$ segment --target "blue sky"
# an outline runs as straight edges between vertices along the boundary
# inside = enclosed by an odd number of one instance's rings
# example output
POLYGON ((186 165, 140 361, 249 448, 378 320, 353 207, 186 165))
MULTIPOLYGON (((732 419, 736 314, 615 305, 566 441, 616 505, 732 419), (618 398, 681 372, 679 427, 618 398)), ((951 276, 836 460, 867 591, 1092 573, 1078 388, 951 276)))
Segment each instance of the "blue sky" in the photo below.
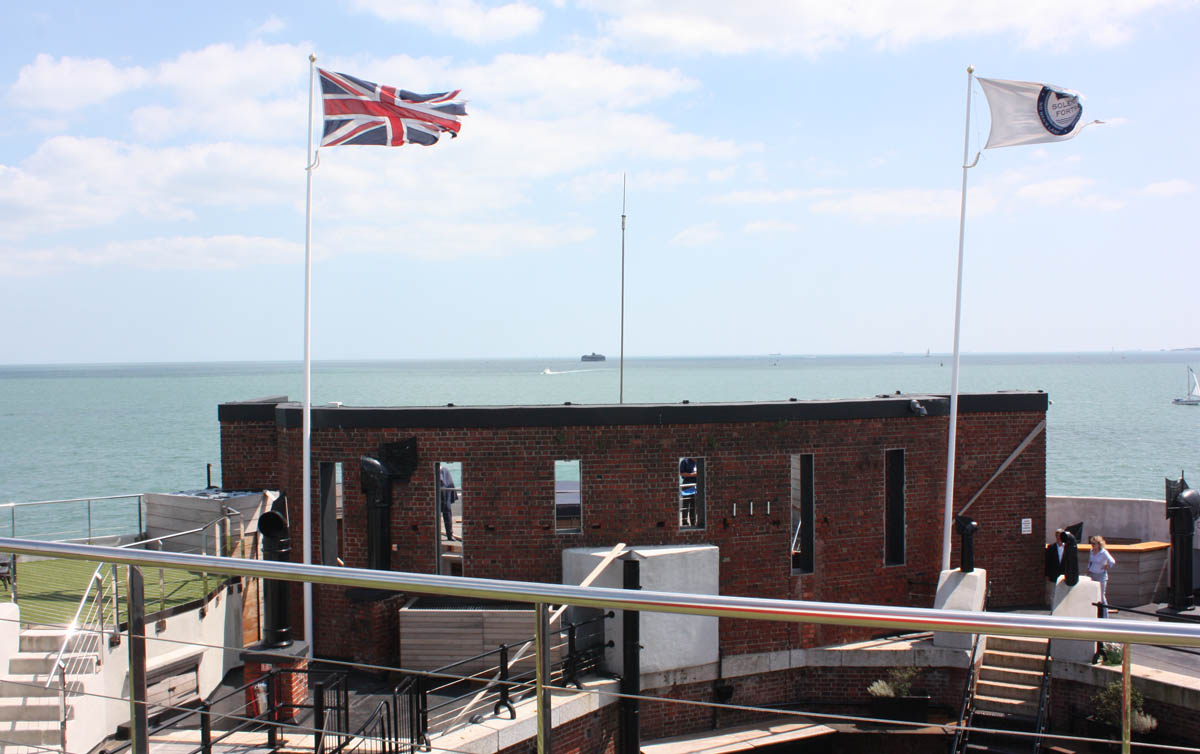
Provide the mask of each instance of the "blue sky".
MULTIPOLYGON (((631 356, 944 352, 951 350, 967 63, 981 76, 1053 83, 1083 92, 1085 117, 1108 121, 1067 142, 988 150, 969 176, 962 345, 965 352, 1148 349, 1198 346, 1196 214, 1200 4, 1167 0, 933 3, 886 1, 855 3, 688 0, 336 1, 321 3, 50 3, 8 8, 0 75, 0 314, 7 324, 2 363, 301 359, 308 53, 326 68, 420 92, 462 88, 469 105, 460 138, 428 147, 322 149, 313 198, 313 353, 315 359, 567 356, 619 347, 621 180, 627 175, 626 353, 631 356)), ((988 138, 988 108, 975 84, 970 132, 972 157, 988 138)))

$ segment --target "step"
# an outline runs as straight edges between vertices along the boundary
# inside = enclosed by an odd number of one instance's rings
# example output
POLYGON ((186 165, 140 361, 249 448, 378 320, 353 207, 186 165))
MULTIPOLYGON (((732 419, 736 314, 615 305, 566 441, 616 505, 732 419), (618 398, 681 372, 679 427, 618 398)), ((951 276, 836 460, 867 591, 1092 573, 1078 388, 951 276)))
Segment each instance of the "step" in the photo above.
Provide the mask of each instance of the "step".
MULTIPOLYGON (((0 725, 4 722, 21 720, 38 721, 58 721, 60 713, 60 700, 57 695, 53 697, 26 697, 0 698, 0 725)), ((68 705, 68 716, 72 709, 68 705)))
MULTIPOLYGON (((45 697, 57 697, 60 692, 56 682, 48 688, 45 686, 48 676, 43 675, 11 675, 0 680, 0 698, 45 697)), ((78 681, 67 680, 67 689, 69 693, 83 693, 83 684, 78 681)))
MULTIPOLYGON (((26 629, 19 634, 19 652, 59 652, 67 635, 66 629, 26 629)), ((78 651, 90 645, 94 648, 98 646, 100 637, 91 632, 78 632, 72 637, 68 651, 78 651)))
POLYGON ((1044 670, 1044 657, 1027 654, 993 650, 989 648, 984 654, 983 663, 984 667, 998 667, 1002 668, 1032 671, 1040 673, 1044 670))
POLYGON ((1014 700, 1007 698, 991 696, 977 693, 975 697, 975 706, 976 710, 1002 713, 1008 716, 1015 716, 1027 719, 1036 719, 1038 708, 1037 701, 1014 700))
POLYGON ((1030 754, 1032 747, 1032 739, 1022 736, 1003 736, 975 734, 969 740, 965 750, 977 754, 1030 754))
POLYGON ((1015 684, 1020 684, 1040 687, 1043 675, 1041 671, 1024 670, 994 666, 984 666, 980 668, 979 681, 984 681, 1015 684))
POLYGON ((987 638, 987 649, 992 650, 1035 655, 1044 658, 1047 648, 1047 639, 1006 636, 989 636, 987 638))
MULTIPOLYGON (((975 709, 972 719, 972 727, 1002 731, 1032 731, 1036 723, 1036 718, 1002 712, 975 709)), ((986 737, 993 734, 981 732, 972 732, 971 738, 978 736, 986 737)))
MULTIPOLYGON (((10 658, 9 669, 10 674, 48 674, 54 671, 58 654, 57 650, 50 652, 19 652, 10 658)), ((98 668, 96 654, 73 653, 64 655, 62 659, 69 675, 84 674, 94 674, 98 668)))
POLYGON ((1016 684, 992 681, 981 681, 977 684, 976 691, 977 695, 1028 702, 1038 702, 1040 698, 1041 685, 1016 684))
POLYGON ((11 744, 27 746, 41 746, 57 748, 61 748, 61 729, 58 721, 36 721, 18 720, 0 722, 0 738, 6 745, 11 744))

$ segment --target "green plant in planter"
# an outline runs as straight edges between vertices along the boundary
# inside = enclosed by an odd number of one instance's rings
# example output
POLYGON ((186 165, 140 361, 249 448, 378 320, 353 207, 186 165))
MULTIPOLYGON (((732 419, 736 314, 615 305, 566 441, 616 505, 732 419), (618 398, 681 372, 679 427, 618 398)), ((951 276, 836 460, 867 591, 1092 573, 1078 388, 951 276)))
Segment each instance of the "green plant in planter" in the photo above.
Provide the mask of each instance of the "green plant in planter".
POLYGON ((1102 645, 1103 665, 1120 665, 1123 661, 1123 650, 1121 645, 1107 642, 1102 645))
POLYGON ((890 669, 886 679, 878 679, 868 686, 868 693, 875 697, 905 697, 910 695, 913 683, 920 673, 920 668, 911 667, 898 667, 890 669))
MULTIPOLYGON (((1114 680, 1091 698, 1093 716, 1098 720, 1114 728, 1120 729, 1122 725, 1122 684, 1114 680)), ((1158 720, 1143 711, 1144 697, 1138 690, 1131 688, 1131 732, 1144 734, 1156 728, 1158 720)))

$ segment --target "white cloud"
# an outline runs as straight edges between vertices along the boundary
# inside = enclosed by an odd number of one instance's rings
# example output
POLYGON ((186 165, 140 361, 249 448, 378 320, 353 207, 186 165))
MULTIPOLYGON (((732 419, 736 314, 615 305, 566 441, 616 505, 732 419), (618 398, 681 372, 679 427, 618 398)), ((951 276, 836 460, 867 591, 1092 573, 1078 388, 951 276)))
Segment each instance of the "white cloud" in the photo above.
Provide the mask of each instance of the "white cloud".
POLYGON ((1182 4, 1183 0, 1065 0, 1049 5, 1039 0, 981 0, 971 3, 914 3, 907 0, 871 0, 854 4, 809 0, 780 3, 775 0, 742 0, 734 4, 721 0, 662 0, 652 3, 641 0, 584 0, 585 7, 607 16, 606 31, 616 41, 698 54, 793 53, 814 56, 860 41, 890 50, 924 42, 989 35, 1015 36, 1027 47, 1060 49, 1080 43, 1109 48, 1129 39, 1140 16, 1155 8, 1182 4))
POLYGON ((1096 181, 1085 177, 1073 177, 1069 176, 1026 184, 1016 190, 1015 197, 1044 205, 1068 204, 1079 208, 1111 211, 1119 209, 1125 205, 1122 201, 1090 192, 1096 181))
POLYGON ((277 16, 272 15, 262 24, 258 28, 254 30, 254 35, 273 34, 283 31, 286 27, 286 22, 277 16))
POLYGON ((589 226, 530 222, 485 222, 457 221, 450 232, 440 223, 417 220, 406 226, 404 236, 398 236, 394 228, 360 224, 331 228, 328 232, 329 245, 319 238, 313 247, 333 245, 337 248, 358 253, 395 254, 428 259, 457 259, 475 257, 503 257, 530 251, 556 248, 583 242, 595 237, 595 229, 589 226), (437 239, 430 243, 406 243, 407 238, 437 239))
POLYGON ((622 192, 623 178, 627 195, 633 197, 664 188, 671 188, 686 184, 690 179, 689 172, 681 167, 658 171, 640 171, 626 174, 616 171, 595 171, 574 176, 565 183, 565 188, 580 200, 590 201, 606 195, 619 200, 622 192))
POLYGON ((720 195, 712 198, 713 202, 721 204, 746 205, 788 203, 806 199, 830 196, 838 192, 831 189, 815 188, 817 189, 769 189, 739 190, 720 195))
POLYGON ((665 69, 644 65, 625 65, 601 56, 572 53, 549 53, 541 55, 515 54, 499 55, 485 65, 470 67, 453 72, 456 84, 467 92, 486 92, 490 106, 501 110, 509 102, 511 109, 561 112, 582 107, 597 107, 626 110, 679 93, 695 90, 699 83, 675 68, 665 69))
POLYGON ((779 220, 761 220, 748 222, 743 226, 743 231, 747 233, 760 233, 765 234, 788 233, 795 232, 799 226, 792 222, 779 220))
POLYGON ((38 54, 33 63, 22 67, 15 83, 9 90, 9 98, 14 104, 23 108, 69 111, 96 104, 129 90, 142 86, 150 80, 150 75, 145 69, 138 67, 121 68, 104 59, 55 58, 46 54, 38 54))
POLYGON ((47 141, 19 167, 0 166, 0 239, 20 239, 57 231, 108 225, 130 217, 151 218, 156 221, 189 221, 198 207, 217 206, 241 208, 278 203, 299 190, 295 151, 224 143, 156 149, 105 140, 58 136, 47 141))
POLYGON ((1173 197, 1193 192, 1197 189, 1194 183, 1181 179, 1174 179, 1150 184, 1142 188, 1142 193, 1152 196, 1161 197, 1173 197))
POLYGON ((720 239, 724 235, 715 221, 711 221, 706 223, 686 228, 676 233, 668 243, 674 246, 695 247, 708 245, 720 239))
POLYGON ((1044 203, 1056 203, 1075 198, 1095 184, 1094 179, 1079 177, 1062 177, 1028 184, 1021 187, 1015 192, 1018 197, 1044 203))
POLYGON ((272 238, 231 235, 203 237, 166 237, 110 242, 96 247, 64 246, 37 248, 0 247, 0 276, 27 276, 44 275, 84 266, 93 267, 116 265, 145 269, 208 270, 226 270, 256 264, 293 263, 303 258, 302 244, 272 238))
MULTIPOLYGON (((848 191, 842 194, 814 202, 810 208, 815 213, 849 215, 860 219, 873 221, 894 218, 921 219, 958 217, 960 205, 960 192, 956 190, 912 189, 867 189, 848 191)), ((986 211, 990 209, 991 201, 981 191, 973 192, 971 204, 974 211, 986 211)))
POLYGON ((540 9, 519 1, 493 7, 469 0, 352 0, 351 7, 376 16, 384 21, 420 24, 433 31, 476 43, 491 42, 510 39, 535 32, 542 24, 543 14, 540 9))

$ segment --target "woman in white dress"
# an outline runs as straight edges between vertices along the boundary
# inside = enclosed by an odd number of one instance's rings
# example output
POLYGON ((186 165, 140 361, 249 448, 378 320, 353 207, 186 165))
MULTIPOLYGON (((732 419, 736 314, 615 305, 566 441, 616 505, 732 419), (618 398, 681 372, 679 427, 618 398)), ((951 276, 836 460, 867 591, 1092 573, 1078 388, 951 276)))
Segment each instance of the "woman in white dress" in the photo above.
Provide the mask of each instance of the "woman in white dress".
MULTIPOLYGON (((1115 560, 1106 548, 1106 542, 1102 536, 1097 535, 1090 538, 1091 550, 1088 563, 1088 576, 1100 584, 1100 602, 1107 606, 1106 588, 1108 577, 1108 572, 1115 564, 1115 560)), ((1107 608, 1103 607, 1100 617, 1107 618, 1107 608)))

